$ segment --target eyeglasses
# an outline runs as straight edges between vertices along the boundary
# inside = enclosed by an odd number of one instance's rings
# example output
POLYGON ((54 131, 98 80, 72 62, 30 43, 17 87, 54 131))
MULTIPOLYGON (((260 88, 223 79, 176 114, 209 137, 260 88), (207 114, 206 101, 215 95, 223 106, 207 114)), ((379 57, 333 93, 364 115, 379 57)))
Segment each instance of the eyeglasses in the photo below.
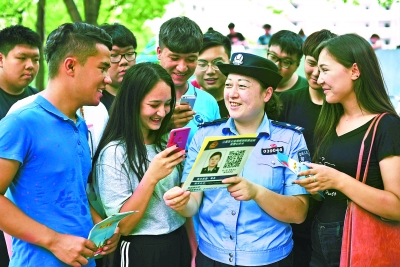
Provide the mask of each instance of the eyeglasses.
POLYGON ((290 60, 277 57, 277 56, 268 52, 267 54, 267 58, 275 63, 280 62, 282 68, 288 69, 291 65, 295 63, 290 60))
POLYGON ((218 66, 216 65, 220 64, 224 64, 225 62, 221 60, 213 60, 212 62, 202 61, 199 60, 197 64, 197 68, 201 71, 207 71, 209 64, 213 70, 219 70, 218 66))
POLYGON ((122 59, 122 57, 124 57, 126 61, 131 62, 129 61, 134 61, 136 58, 136 52, 128 52, 130 53, 116 55, 112 54, 110 57, 111 64, 112 63, 119 63, 122 59))

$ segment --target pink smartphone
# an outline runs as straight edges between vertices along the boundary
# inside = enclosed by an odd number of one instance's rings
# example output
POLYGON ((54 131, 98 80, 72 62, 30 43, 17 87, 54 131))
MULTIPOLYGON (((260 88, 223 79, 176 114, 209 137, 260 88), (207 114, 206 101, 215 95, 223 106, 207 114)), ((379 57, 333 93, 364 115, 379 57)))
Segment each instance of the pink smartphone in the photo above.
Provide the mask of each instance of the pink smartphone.
POLYGON ((176 150, 176 152, 178 151, 185 150, 187 141, 189 136, 190 130, 192 128, 186 127, 182 128, 179 128, 171 130, 168 141, 167 146, 168 147, 175 145, 175 144, 179 146, 178 147, 176 150))

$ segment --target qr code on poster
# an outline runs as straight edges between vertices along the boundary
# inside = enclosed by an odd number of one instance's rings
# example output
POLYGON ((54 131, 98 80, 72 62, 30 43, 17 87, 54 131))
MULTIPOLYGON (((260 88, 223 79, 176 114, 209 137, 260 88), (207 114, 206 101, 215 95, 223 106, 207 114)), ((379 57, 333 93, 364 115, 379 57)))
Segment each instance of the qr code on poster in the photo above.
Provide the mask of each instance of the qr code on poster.
POLYGON ((224 168, 234 168, 239 166, 245 153, 245 150, 240 150, 238 151, 230 151, 226 161, 223 167, 224 168))

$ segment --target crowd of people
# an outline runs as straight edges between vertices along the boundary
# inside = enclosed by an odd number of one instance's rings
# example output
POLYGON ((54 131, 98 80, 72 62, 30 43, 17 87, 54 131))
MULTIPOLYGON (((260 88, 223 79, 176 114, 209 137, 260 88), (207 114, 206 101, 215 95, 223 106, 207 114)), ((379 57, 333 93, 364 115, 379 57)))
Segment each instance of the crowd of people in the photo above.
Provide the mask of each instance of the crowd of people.
MULTIPOLYGON (((47 38, 43 52, 48 68, 48 85, 40 91, 30 86, 38 71, 41 43, 38 34, 19 24, 0 30, 0 187, 0 230, 0 266, 76 266, 223 267, 227 266, 312 267, 339 267, 344 219, 348 198, 369 212, 389 220, 400 221, 400 138, 400 118, 390 102, 374 50, 369 42, 356 34, 337 35, 324 29, 304 37, 285 29, 271 35, 271 25, 264 24, 265 34, 257 41, 268 50, 264 57, 244 52, 232 52, 232 44, 248 45, 244 36, 229 25, 230 32, 227 36, 210 28, 205 34, 193 20, 183 16, 166 20, 159 29, 157 55, 160 64, 147 62, 136 64, 137 42, 135 35, 125 26, 117 23, 94 26, 82 22, 66 23, 53 30, 47 38), (259 139, 240 174, 221 180, 227 188, 192 192, 183 190, 181 184, 187 179, 206 136, 235 136, 255 133, 259 139), (373 119, 384 111, 388 113, 378 125, 366 185, 355 180, 359 150, 364 135, 373 119), (124 218, 101 252, 102 258, 94 260, 96 245, 86 238, 93 225, 114 214, 127 211, 138 211, 124 218), (166 147, 170 130, 189 126, 190 133, 186 149, 177 150, 176 146, 166 147), (275 148, 310 168, 297 175, 277 160, 276 151, 265 148, 275 148), (195 96, 196 100, 192 105, 179 100, 185 95, 195 96), (304 55, 304 77, 295 73, 304 55)), ((218 173, 222 152, 216 152, 210 156, 201 173, 218 173)))

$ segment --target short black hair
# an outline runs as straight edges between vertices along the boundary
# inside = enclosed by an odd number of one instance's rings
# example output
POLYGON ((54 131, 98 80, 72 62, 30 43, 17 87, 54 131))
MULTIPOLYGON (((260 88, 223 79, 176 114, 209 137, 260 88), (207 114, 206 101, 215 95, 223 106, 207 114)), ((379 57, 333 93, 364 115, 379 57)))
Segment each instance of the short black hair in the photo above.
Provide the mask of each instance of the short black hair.
POLYGON ((199 26, 192 20, 184 16, 169 19, 161 25, 159 33, 159 45, 161 50, 166 47, 173 52, 186 54, 199 52, 202 45, 203 39, 203 34, 199 26))
POLYGON ((99 27, 106 31, 111 37, 114 45, 121 47, 134 46, 132 47, 136 50, 137 46, 137 42, 136 38, 132 32, 127 27, 123 25, 118 23, 110 24, 105 23, 99 26, 99 27))
POLYGON ((279 46, 282 52, 283 52, 289 55, 296 55, 299 61, 303 55, 302 48, 303 41, 301 37, 297 34, 291 31, 287 30, 282 30, 272 35, 272 36, 269 42, 269 47, 274 46, 279 46))
POLYGON ((222 153, 220 152, 214 152, 210 157, 210 159, 215 156, 218 155, 219 155, 221 159, 222 157, 222 153))
POLYGON ((231 29, 235 28, 235 24, 233 23, 229 23, 228 26, 229 29, 231 29))
POLYGON ((10 51, 17 45, 23 44, 24 45, 28 45, 32 47, 40 49, 42 47, 42 43, 39 35, 35 32, 28 28, 21 25, 13 25, 5 28, 0 31, 0 52, 6 56, 7 56, 10 51))
POLYGON ((93 25, 81 22, 76 22, 74 23, 66 23, 61 25, 56 29, 51 32, 47 39, 44 51, 45 56, 48 66, 49 78, 53 78, 57 75, 59 66, 66 56, 76 56, 80 64, 84 64, 89 56, 96 55, 98 51, 95 44, 104 44, 110 51, 112 48, 112 41, 111 36, 102 29, 93 25))
POLYGON ((380 39, 380 36, 377 34, 372 34, 370 38, 376 38, 380 39))
POLYGON ((307 56, 314 56, 314 50, 324 41, 332 38, 338 36, 328 30, 324 29, 313 33, 304 41, 302 49, 304 55, 307 56))
POLYGON ((263 29, 271 29, 271 25, 269 24, 264 24, 263 27, 263 29))
POLYGON ((228 60, 231 56, 231 49, 232 51, 230 39, 228 38, 220 33, 221 32, 216 31, 212 30, 214 31, 209 31, 204 34, 203 39, 203 44, 200 50, 200 54, 201 54, 206 50, 212 47, 221 46, 223 46, 227 55, 228 55, 228 60))

